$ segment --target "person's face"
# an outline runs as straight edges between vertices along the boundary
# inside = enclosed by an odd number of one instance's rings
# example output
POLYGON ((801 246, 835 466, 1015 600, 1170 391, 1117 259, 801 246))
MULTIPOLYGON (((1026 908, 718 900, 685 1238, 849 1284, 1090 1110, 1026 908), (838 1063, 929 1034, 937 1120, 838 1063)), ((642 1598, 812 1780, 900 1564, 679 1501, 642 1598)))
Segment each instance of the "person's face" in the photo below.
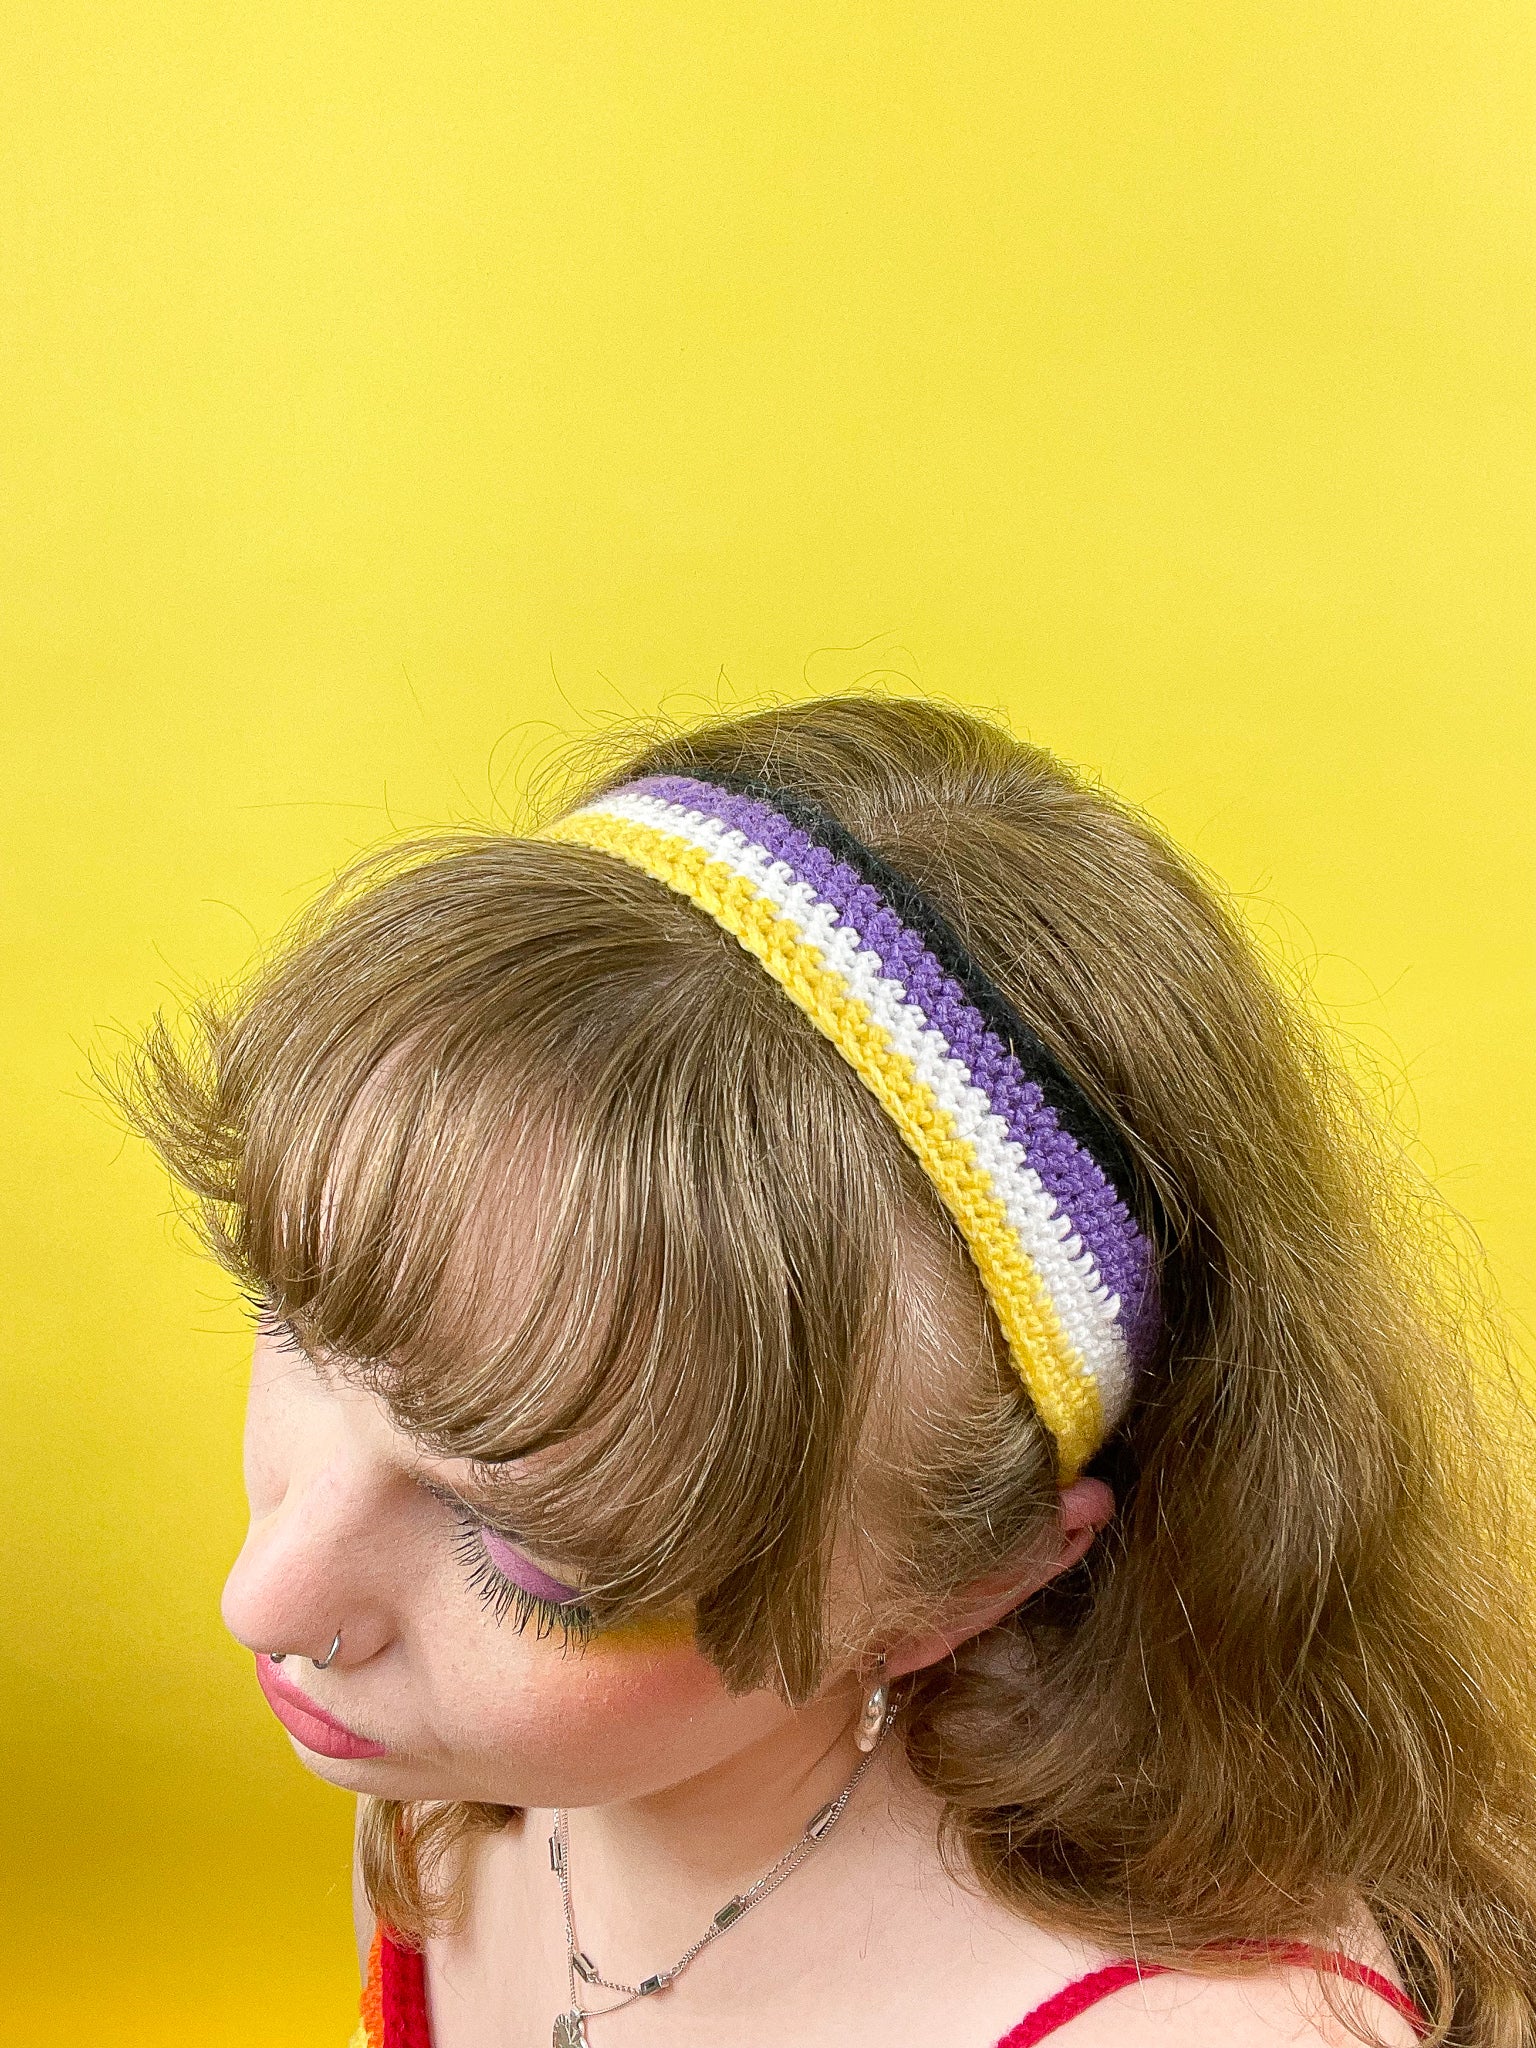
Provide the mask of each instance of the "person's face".
POLYGON ((559 1561, 529 1558, 444 1497, 473 1490, 468 1463, 428 1458, 394 1425, 380 1399, 316 1368, 276 1330, 264 1327, 256 1340, 244 1443, 251 1528, 223 1592, 225 1625, 256 1655, 264 1686, 308 1768, 347 1789, 393 1798, 475 1800, 543 1808, 603 1803, 659 1791, 730 1757, 793 1717, 795 1711, 768 1690, 732 1697, 683 1622, 635 1625, 568 1641, 558 1616, 559 1561), (295 1690, 355 1735, 384 1747, 378 1755, 324 1755, 303 1739, 348 1748, 292 1704, 295 1690), (341 1647, 328 1670, 314 1670, 309 1660, 324 1658, 339 1628, 341 1647), (267 1662, 269 1651, 289 1652, 280 1668, 267 1662))

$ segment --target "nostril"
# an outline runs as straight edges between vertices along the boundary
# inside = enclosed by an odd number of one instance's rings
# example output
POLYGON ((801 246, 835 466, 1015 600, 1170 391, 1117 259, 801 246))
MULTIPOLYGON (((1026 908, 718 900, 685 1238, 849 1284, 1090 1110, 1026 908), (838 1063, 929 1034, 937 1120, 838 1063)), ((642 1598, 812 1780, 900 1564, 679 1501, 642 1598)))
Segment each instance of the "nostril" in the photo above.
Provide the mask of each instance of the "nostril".
MULTIPOLYGON (((310 1661, 316 1670, 328 1670, 338 1654, 342 1638, 342 1631, 337 1629, 329 1650, 323 1659, 311 1657, 310 1661)), ((284 1650, 266 1652, 267 1661, 275 1666, 282 1664, 291 1652, 284 1650)))

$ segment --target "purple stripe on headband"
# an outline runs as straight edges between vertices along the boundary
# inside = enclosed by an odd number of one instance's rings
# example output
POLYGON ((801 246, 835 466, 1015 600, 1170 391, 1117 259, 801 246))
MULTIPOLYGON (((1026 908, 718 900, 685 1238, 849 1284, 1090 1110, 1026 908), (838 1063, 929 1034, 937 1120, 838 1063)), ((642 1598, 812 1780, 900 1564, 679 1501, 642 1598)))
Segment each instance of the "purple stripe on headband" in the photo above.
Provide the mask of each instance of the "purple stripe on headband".
POLYGON ((958 981, 946 973, 919 933, 905 923, 871 884, 768 804, 692 778, 656 775, 627 786, 629 790, 712 817, 760 846, 829 903, 880 963, 885 977, 899 981, 983 1093, 1092 1256, 1103 1281, 1121 1300, 1120 1323, 1134 1360, 1139 1362, 1155 1336, 1149 1250, 1145 1239, 1097 1161, 1061 1125, 1037 1083, 1025 1074, 1014 1054, 988 1026, 958 981))

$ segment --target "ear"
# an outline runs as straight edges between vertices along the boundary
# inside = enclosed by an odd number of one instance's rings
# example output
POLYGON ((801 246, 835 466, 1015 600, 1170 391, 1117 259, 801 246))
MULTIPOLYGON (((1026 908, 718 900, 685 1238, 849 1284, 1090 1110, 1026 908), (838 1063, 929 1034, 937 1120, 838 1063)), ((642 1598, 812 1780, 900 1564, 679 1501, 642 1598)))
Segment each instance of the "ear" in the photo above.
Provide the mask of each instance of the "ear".
POLYGON ((966 1641, 1003 1619, 1036 1591, 1083 1558, 1098 1531, 1113 1517, 1115 1502, 1110 1488, 1100 1479, 1078 1479, 1058 1495, 1056 1523, 1043 1539, 995 1572, 958 1591, 940 1622, 930 1632, 890 1645, 880 1675, 889 1680, 938 1663, 966 1641))

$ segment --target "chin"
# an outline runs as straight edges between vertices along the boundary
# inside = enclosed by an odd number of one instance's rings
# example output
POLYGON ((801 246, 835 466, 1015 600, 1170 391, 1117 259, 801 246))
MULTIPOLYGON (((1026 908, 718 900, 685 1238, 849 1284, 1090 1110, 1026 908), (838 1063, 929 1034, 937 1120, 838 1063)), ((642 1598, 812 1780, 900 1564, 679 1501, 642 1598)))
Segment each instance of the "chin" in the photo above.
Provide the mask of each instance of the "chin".
POLYGON ((336 1759, 310 1750, 293 1736, 289 1738, 295 1754, 310 1774, 346 1792, 403 1801, 473 1797, 454 1789, 442 1789, 441 1775, 408 1758, 389 1756, 361 1759, 336 1759))

